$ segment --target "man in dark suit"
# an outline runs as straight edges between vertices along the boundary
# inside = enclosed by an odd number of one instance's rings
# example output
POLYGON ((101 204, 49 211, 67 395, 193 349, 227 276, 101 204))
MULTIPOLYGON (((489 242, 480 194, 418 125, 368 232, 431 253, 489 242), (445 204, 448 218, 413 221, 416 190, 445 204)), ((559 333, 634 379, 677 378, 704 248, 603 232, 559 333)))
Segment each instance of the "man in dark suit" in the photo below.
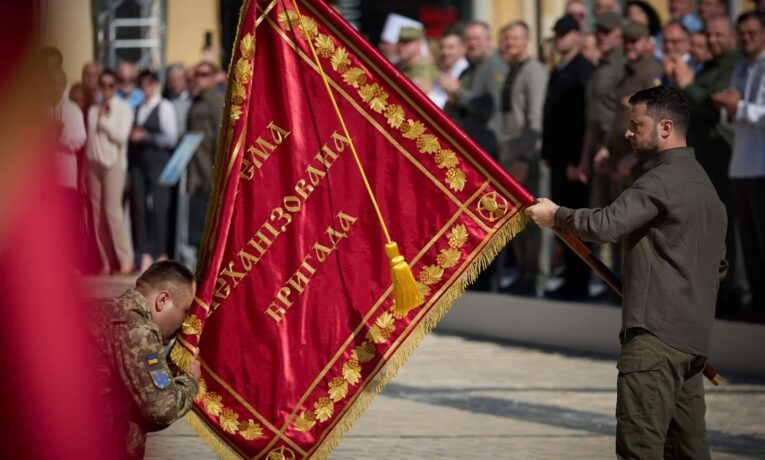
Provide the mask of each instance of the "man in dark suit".
MULTIPOLYGON (((551 177, 551 194, 554 201, 569 207, 576 208, 588 206, 589 186, 579 181, 576 171, 581 155, 585 129, 585 94, 594 66, 582 55, 583 40, 579 25, 573 16, 567 15, 558 20, 553 29, 555 34, 554 45, 557 52, 563 57, 550 75, 544 109, 543 126, 542 159, 549 165, 551 177)), ((564 300, 584 300, 588 294, 588 284, 589 270, 577 255, 564 247, 563 262, 565 268, 564 283, 560 288, 546 293, 547 296, 564 300)))

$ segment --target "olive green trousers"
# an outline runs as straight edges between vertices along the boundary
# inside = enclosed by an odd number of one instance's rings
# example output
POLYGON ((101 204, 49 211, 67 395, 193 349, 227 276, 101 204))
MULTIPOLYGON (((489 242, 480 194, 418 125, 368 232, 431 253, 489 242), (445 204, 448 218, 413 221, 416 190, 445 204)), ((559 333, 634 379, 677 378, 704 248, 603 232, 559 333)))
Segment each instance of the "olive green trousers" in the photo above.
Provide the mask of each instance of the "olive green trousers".
POLYGON ((623 334, 621 351, 618 363, 617 396, 616 416, 617 420, 616 451, 618 459, 709 459, 710 455, 705 435, 705 405, 702 369, 706 358, 677 350, 643 329, 634 328, 623 334))

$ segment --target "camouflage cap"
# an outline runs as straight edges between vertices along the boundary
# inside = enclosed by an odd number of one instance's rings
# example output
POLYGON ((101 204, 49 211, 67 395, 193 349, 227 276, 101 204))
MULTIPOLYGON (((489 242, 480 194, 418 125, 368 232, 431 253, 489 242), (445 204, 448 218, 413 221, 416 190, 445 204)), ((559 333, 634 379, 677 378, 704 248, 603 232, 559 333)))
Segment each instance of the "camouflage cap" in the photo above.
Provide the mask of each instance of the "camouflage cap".
POLYGON ((424 30, 420 28, 414 27, 410 27, 406 26, 401 28, 400 31, 398 41, 401 42, 407 42, 420 39, 424 36, 424 30))
POLYGON ((601 13, 596 16, 596 22, 595 24, 597 28, 604 29, 609 31, 618 28, 622 27, 623 23, 622 17, 617 13, 610 11, 606 11, 608 12, 601 13))
POLYGON ((648 28, 641 24, 636 23, 632 22, 628 22, 623 28, 623 36, 625 40, 635 41, 640 38, 649 36, 649 32, 648 28))

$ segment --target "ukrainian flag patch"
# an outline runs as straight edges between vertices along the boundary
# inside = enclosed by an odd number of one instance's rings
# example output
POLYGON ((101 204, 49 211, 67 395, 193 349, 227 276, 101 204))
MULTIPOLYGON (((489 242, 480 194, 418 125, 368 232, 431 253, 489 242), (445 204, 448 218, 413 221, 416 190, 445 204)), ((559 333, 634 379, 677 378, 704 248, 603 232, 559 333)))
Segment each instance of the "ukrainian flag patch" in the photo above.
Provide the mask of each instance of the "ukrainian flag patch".
POLYGON ((149 354, 151 355, 147 355, 146 360, 148 365, 151 366, 155 365, 159 363, 159 361, 156 354, 149 354))

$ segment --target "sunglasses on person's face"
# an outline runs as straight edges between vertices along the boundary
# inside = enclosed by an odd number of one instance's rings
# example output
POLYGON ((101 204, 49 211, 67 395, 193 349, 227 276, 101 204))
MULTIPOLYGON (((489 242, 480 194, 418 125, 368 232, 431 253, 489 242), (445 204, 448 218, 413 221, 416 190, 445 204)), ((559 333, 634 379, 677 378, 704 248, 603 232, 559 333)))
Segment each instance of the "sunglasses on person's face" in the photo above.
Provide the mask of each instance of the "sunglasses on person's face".
POLYGON ((116 87, 116 82, 113 81, 109 82, 102 82, 104 81, 98 83, 101 88, 108 89, 112 89, 116 87))
POLYGON ((210 72, 206 72, 200 71, 202 72, 195 72, 194 75, 195 77, 200 78, 208 77, 212 75, 212 73, 210 72))

